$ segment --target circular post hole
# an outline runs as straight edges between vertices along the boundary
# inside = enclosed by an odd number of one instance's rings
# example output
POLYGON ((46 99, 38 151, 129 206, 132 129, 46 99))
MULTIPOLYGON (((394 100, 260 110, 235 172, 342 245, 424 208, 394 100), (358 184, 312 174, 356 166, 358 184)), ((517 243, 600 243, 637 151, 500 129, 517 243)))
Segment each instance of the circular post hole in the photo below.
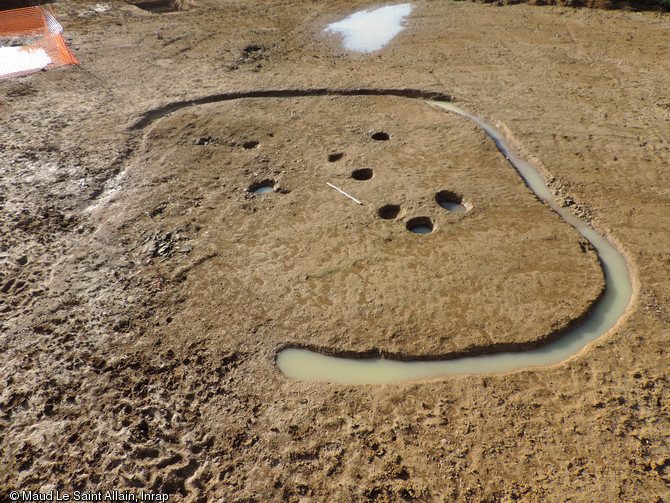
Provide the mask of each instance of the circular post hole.
POLYGON ((260 142, 253 140, 249 141, 247 141, 242 144, 243 149, 247 150, 252 149, 258 146, 260 142))
POLYGON ((351 175, 352 178, 356 180, 362 181, 371 179, 373 175, 373 170, 368 168, 361 168, 363 169, 358 169, 353 171, 351 175))
POLYGON ((418 217, 410 219, 407 223, 406 227, 410 232, 418 234, 430 234, 433 230, 434 227, 432 222, 429 217, 418 217))
POLYGON ((465 204, 463 206, 462 197, 452 192, 444 190, 437 193, 435 197, 437 204, 448 211, 455 213, 462 213, 467 211, 465 204))
POLYGON ((275 184, 275 180, 267 179, 262 181, 253 183, 248 187, 248 192, 256 194, 261 194, 273 191, 275 184))
POLYGON ((386 141, 390 139, 390 135, 384 132, 376 132, 371 135, 372 140, 373 139, 379 141, 386 141))
POLYGON ((399 214, 401 209, 399 205, 394 205, 390 204, 381 207, 378 211, 378 215, 383 219, 388 220, 392 220, 396 218, 399 214))

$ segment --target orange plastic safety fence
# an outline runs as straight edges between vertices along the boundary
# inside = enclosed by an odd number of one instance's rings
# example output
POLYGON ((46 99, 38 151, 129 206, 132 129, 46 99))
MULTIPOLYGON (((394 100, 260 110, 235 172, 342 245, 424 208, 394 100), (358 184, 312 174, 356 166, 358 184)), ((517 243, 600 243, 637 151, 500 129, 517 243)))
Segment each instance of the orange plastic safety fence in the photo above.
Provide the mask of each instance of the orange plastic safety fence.
POLYGON ((45 34, 49 33, 49 27, 45 19, 44 10, 40 7, 29 7, 25 8, 15 9, 0 12, 0 36, 30 35, 37 34, 45 34))
POLYGON ((19 47, 12 47, 17 50, 11 54, 16 58, 18 55, 44 54, 41 61, 49 63, 38 68, 25 68, 26 64, 18 60, 14 64, 0 61, 0 79, 8 78, 31 73, 41 69, 80 63, 67 47, 62 35, 62 28, 53 15, 52 11, 41 7, 28 7, 0 12, 0 49, 8 50, 3 45, 3 39, 30 37, 32 42, 19 47))

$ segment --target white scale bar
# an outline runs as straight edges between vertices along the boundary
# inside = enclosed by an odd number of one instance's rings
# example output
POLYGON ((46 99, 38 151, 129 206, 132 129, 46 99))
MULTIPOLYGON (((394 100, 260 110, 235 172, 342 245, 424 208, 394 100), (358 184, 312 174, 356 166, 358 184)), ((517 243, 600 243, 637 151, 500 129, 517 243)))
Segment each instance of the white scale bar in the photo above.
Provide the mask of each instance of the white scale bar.
POLYGON ((339 188, 335 186, 328 182, 327 181, 327 185, 333 188, 342 194, 349 198, 355 202, 360 205, 364 204, 339 188))

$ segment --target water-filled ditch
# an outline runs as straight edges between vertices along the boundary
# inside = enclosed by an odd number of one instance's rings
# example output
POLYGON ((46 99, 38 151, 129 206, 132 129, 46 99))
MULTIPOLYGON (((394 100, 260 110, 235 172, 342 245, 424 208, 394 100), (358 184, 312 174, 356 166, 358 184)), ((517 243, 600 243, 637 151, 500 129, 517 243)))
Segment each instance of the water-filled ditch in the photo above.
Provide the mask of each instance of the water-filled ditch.
MULTIPOLYGON (((611 243, 584 222, 559 205, 545 184, 543 177, 527 162, 514 153, 500 132, 479 118, 468 113, 451 103, 442 101, 427 101, 431 105, 465 116, 479 124, 493 140, 500 151, 519 173, 528 187, 567 223, 572 226, 593 245, 597 252, 605 274, 606 290, 589 317, 579 326, 551 343, 539 348, 521 352, 507 352, 438 360, 417 359, 395 360, 380 358, 342 358, 308 350, 291 348, 280 351, 277 356, 277 364, 283 373, 289 377, 297 380, 320 381, 348 384, 376 384, 425 379, 431 379, 449 375, 502 373, 530 367, 546 366, 566 360, 611 329, 623 315, 632 297, 632 286, 627 265, 623 257, 611 243)), ((425 222, 410 222, 407 227, 411 232, 430 233, 433 227, 425 222)), ((448 194, 442 194, 442 202, 438 193, 437 204, 449 203, 445 209, 453 211, 453 203, 466 209, 461 202, 448 194)))
MULTIPOLYGON (((546 186, 543 177, 527 162, 514 153, 500 132, 482 120, 447 101, 429 101, 430 93, 413 89, 366 89, 344 90, 318 89, 295 89, 291 90, 266 90, 229 93, 173 103, 146 113, 130 129, 141 129, 178 110, 203 104, 241 99, 253 99, 310 96, 391 96, 422 100, 430 105, 465 116, 480 125, 493 140, 500 151, 519 173, 528 187, 567 223, 572 226, 594 246, 601 262, 606 280, 605 292, 588 317, 578 327, 543 347, 526 351, 489 354, 431 360, 425 357, 413 359, 411 355, 404 355, 403 361, 380 358, 343 358, 305 349, 291 348, 280 350, 276 358, 277 365, 286 376, 297 380, 322 381, 351 384, 389 383, 403 381, 436 378, 449 375, 502 373, 525 368, 546 366, 561 362, 581 351, 587 345, 609 331, 624 314, 632 297, 632 286, 626 261, 611 242, 558 204, 546 186)), ((469 207, 455 193, 437 193, 436 203, 448 202, 459 204, 467 211, 469 207)), ((384 219, 395 219, 400 209, 392 204, 379 209, 379 216, 384 219)), ((323 352, 335 353, 338 348, 322 348, 323 352)), ((250 188, 252 193, 266 183, 250 188)), ((441 100, 449 99, 445 95, 441 100)))

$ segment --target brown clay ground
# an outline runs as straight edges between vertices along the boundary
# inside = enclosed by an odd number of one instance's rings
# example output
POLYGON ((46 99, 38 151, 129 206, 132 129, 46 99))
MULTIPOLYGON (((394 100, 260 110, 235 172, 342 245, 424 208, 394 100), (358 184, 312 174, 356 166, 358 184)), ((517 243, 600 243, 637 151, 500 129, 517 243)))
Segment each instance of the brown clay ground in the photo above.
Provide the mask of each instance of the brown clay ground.
POLYGON ((82 68, 44 72, 0 83, 2 165, 0 278, 3 387, 0 396, 0 499, 16 489, 164 491, 179 501, 670 501, 670 463, 666 343, 670 330, 669 178, 670 126, 670 18, 661 14, 417 2, 408 28, 383 50, 367 56, 348 53, 321 31, 324 24, 364 7, 366 3, 202 2, 187 13, 150 14, 124 2, 109 2, 109 11, 98 13, 85 1, 53 5, 82 68), (289 343, 326 350, 428 356, 544 340, 584 313, 603 287, 595 256, 576 234, 536 200, 482 132, 467 121, 407 98, 334 96, 237 100, 184 108, 139 130, 130 128, 148 111, 173 102, 229 92, 312 88, 418 89, 444 94, 503 129, 515 146, 544 172, 558 196, 617 242, 631 263, 635 289, 633 304, 619 325, 581 354, 560 365, 499 376, 471 376, 385 386, 347 386, 289 381, 274 366, 275 351, 289 343), (433 202, 437 190, 454 190, 472 207, 465 215, 449 215, 433 202), (409 217, 431 216, 436 230, 429 236, 415 236, 403 228, 409 217), (252 196, 248 186, 265 179, 275 179, 279 192, 252 196), (397 220, 381 220, 376 211, 386 203, 403 208, 397 220), (360 207, 325 185, 328 180, 365 202, 360 207), (373 179, 358 182, 349 176, 355 168, 373 169, 373 179), (371 140, 374 131, 390 133, 389 141, 371 140))

